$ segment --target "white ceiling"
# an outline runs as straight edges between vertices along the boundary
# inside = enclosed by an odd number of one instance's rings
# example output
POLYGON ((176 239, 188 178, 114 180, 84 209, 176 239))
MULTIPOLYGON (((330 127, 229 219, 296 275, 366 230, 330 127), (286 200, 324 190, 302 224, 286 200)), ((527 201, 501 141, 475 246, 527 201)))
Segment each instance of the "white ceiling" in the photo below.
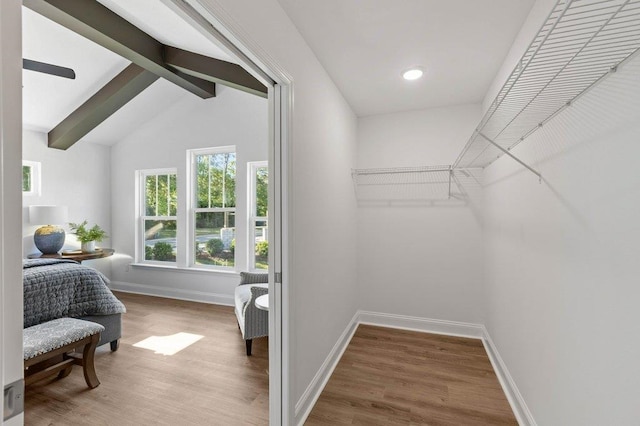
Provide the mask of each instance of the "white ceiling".
POLYGON ((440 106, 481 102, 535 0, 278 0, 356 113, 361 116, 421 109, 440 106), (409 82, 401 78, 401 71, 415 65, 422 65, 427 71, 421 80, 409 82))
MULTIPOLYGON (((24 7, 23 8, 23 57, 34 60, 72 68, 76 73, 76 80, 71 80, 31 71, 23 71, 23 124, 25 128, 47 133, 126 67, 131 62, 24 7)), ((158 0, 99 0, 106 6, 164 44, 170 45, 220 59, 233 62, 230 57, 158 0)), ((104 144, 115 143, 174 103, 186 96, 196 96, 160 78, 151 86, 85 136, 82 140, 104 144)))

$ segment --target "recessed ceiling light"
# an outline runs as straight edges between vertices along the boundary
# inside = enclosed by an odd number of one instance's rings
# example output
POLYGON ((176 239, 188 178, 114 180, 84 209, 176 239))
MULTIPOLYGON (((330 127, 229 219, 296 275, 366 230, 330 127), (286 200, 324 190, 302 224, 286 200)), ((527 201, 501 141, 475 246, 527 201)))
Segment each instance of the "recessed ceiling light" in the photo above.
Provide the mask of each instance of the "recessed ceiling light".
POLYGON ((423 69, 419 67, 413 67, 404 71, 403 71, 402 75, 405 80, 415 80, 421 78, 423 75, 423 69))

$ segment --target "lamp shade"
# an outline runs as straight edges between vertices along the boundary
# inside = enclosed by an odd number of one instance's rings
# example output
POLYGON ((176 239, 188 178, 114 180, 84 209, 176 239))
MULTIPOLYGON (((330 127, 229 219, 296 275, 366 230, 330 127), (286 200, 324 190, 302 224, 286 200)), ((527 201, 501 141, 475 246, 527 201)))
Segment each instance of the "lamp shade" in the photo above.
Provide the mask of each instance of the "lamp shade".
POLYGON ((29 207, 29 220, 32 225, 58 225, 65 224, 68 219, 68 206, 51 206, 38 205, 29 207))

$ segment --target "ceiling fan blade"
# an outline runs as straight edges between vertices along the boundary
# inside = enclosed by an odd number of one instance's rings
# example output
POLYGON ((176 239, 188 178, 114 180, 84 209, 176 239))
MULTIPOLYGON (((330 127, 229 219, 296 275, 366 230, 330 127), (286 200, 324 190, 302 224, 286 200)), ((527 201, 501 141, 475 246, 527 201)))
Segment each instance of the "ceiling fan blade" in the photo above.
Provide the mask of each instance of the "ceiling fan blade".
POLYGON ((39 72, 52 75, 70 79, 75 79, 76 75, 73 69, 50 64, 31 60, 27 59, 23 59, 23 69, 39 72))

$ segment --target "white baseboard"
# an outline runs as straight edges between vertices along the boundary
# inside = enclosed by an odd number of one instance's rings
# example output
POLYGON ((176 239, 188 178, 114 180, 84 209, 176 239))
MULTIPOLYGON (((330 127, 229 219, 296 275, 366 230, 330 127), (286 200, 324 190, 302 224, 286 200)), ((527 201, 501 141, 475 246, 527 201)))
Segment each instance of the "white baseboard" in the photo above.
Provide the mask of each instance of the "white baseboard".
POLYGON ((476 338, 480 339, 483 337, 484 329, 482 325, 460 322, 417 317, 382 313, 366 311, 359 311, 358 319, 358 323, 393 328, 447 335, 461 337, 476 338))
POLYGON ((303 425, 327 383, 353 336, 357 328, 359 311, 357 312, 347 326, 330 352, 305 391, 296 404, 295 409, 295 424, 299 425, 303 425))
POLYGON ((399 315, 365 311, 358 311, 343 332, 305 391, 296 404, 295 411, 296 425, 303 425, 327 383, 356 330, 359 324, 365 324, 461 337, 481 339, 503 390, 520 425, 525 426, 536 426, 534 419, 507 368, 499 354, 484 325, 426 318, 399 315))
MULTIPOLYGON (((303 394, 296 404, 295 411, 296 425, 303 425, 327 383, 353 336, 359 324, 364 324, 454 336, 481 339, 495 372, 519 424, 523 426, 537 426, 534 419, 488 332, 483 325, 477 324, 408 316, 365 311, 358 311, 350 321, 303 394)), ((181 289, 165 288, 141 284, 113 281, 109 288, 119 291, 199 302, 233 306, 234 300, 233 296, 210 293, 181 289)))
POLYGON ((230 295, 203 292, 185 289, 181 289, 153 286, 145 284, 132 283, 116 281, 111 281, 110 288, 113 290, 132 293, 169 298, 190 301, 230 306, 234 306, 234 296, 230 295))
POLYGON ((486 328, 483 325, 483 343, 494 370, 519 424, 522 426, 535 426, 537 425, 521 394, 508 370, 506 365, 501 357, 486 328))

